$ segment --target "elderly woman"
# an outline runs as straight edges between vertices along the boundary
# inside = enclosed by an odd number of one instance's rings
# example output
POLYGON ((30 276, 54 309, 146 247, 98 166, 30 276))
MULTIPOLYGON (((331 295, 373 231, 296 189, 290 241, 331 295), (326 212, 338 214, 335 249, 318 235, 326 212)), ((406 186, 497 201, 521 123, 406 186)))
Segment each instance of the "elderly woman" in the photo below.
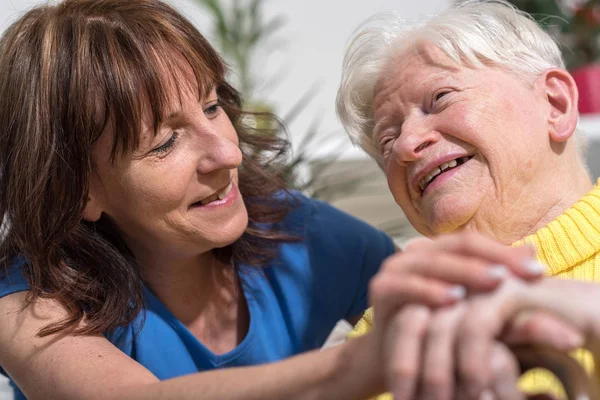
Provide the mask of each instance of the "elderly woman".
MULTIPOLYGON (((350 136, 377 161, 385 173, 390 190, 412 225, 428 238, 457 231, 464 234, 445 237, 432 244, 422 244, 390 261, 370 287, 375 316, 367 315, 359 331, 396 319, 400 335, 392 352, 393 370, 402 372, 388 375, 388 384, 398 399, 408 399, 417 393, 425 397, 447 398, 453 355, 449 349, 455 338, 442 334, 456 325, 463 311, 458 306, 435 313, 409 303, 420 302, 430 306, 447 305, 464 296, 478 278, 469 270, 482 263, 491 264, 491 257, 477 258, 467 252, 489 244, 473 231, 506 245, 529 245, 551 276, 592 281, 600 280, 600 188, 593 185, 582 159, 583 139, 576 133, 578 118, 578 89, 566 70, 557 44, 529 17, 503 1, 469 1, 418 24, 410 24, 397 17, 373 20, 352 39, 346 54, 337 103, 338 114, 350 136), (391 296, 396 296, 396 308, 378 304, 391 296)), ((549 376, 536 372, 523 383, 528 389, 547 390, 551 382, 549 376)), ((588 368, 592 368, 592 357, 580 352, 579 359, 588 368)), ((506 273, 501 265, 487 271, 500 276, 506 273)), ((468 393, 472 397, 480 396, 482 388, 468 393)), ((528 264, 534 271, 540 265, 528 264)))
POLYGON ((166 3, 156 0, 70 0, 39 6, 26 13, 6 31, 0 43, 0 219, 2 227, 0 279, 0 373, 10 377, 18 399, 169 398, 239 399, 288 398, 346 398, 373 394, 379 377, 372 361, 370 340, 321 352, 317 351, 339 319, 359 320, 366 308, 367 283, 394 248, 388 236, 324 204, 285 190, 283 178, 286 143, 274 132, 258 132, 245 126, 240 95, 225 81, 226 69, 220 57, 193 25, 166 3))

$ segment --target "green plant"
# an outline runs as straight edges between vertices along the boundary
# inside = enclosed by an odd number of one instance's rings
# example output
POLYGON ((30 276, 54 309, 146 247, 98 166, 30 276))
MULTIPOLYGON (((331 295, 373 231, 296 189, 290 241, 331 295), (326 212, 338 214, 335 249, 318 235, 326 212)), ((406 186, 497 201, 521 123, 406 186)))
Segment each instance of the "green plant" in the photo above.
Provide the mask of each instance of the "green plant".
MULTIPOLYGON (((195 0, 209 12, 215 22, 211 36, 215 45, 231 66, 234 74, 231 78, 244 97, 244 105, 247 111, 280 114, 273 104, 259 94, 258 86, 276 85, 283 74, 275 74, 265 85, 258 79, 270 79, 255 67, 257 58, 264 59, 282 43, 281 32, 286 22, 284 16, 275 16, 267 20, 263 12, 264 0, 195 0)), ((334 178, 327 176, 329 182, 333 180, 336 184, 324 185, 322 178, 328 173, 330 168, 338 159, 347 143, 340 140, 341 135, 335 133, 323 134, 320 128, 320 119, 315 117, 298 145, 285 171, 289 185, 312 196, 326 200, 352 193, 366 176, 356 171, 346 171, 342 173, 336 173, 334 178), (315 160, 312 154, 317 142, 321 146, 326 145, 337 150, 330 156, 325 159, 315 160)), ((290 110, 282 114, 282 123, 287 127, 304 112, 318 91, 316 85, 299 95, 297 100, 290 110)), ((255 120, 258 127, 267 121, 255 120)))
POLYGON ((567 68, 574 69, 584 65, 600 61, 600 0, 509 0, 514 5, 532 15, 548 32, 554 36, 562 48, 567 68))

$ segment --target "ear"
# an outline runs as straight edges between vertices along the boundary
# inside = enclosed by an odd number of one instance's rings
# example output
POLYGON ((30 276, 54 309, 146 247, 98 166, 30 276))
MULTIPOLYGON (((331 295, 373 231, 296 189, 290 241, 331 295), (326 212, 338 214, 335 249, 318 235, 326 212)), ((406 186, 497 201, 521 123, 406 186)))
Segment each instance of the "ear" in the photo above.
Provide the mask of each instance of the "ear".
POLYGON ((548 118, 550 139, 556 142, 563 142, 569 139, 575 131, 578 120, 578 92, 576 84, 573 78, 567 71, 560 69, 552 69, 545 72, 542 78, 546 96, 549 106, 549 111, 548 118))
POLYGON ((94 195, 90 193, 87 200, 84 210, 84 214, 83 219, 89 222, 95 222, 99 220, 102 214, 102 209, 98 200, 94 195))

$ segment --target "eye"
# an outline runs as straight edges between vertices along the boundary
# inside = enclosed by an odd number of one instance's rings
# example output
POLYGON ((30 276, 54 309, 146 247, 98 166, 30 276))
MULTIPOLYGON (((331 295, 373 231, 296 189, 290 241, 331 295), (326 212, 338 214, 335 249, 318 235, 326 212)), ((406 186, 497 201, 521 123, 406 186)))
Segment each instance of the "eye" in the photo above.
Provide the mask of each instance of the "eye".
POLYGON ((221 110, 221 103, 217 101, 217 102, 205 108, 204 111, 205 115, 209 118, 213 118, 217 116, 221 110))
POLYGON ((449 91, 441 91, 436 94, 434 100, 437 101, 444 97, 445 95, 449 94, 449 91))
POLYGON ((390 152, 397 137, 396 135, 388 135, 390 136, 383 137, 380 141, 380 150, 383 156, 387 155, 390 152))
POLYGON ((156 154, 165 153, 171 149, 174 145, 179 135, 179 133, 175 131, 167 141, 163 144, 153 149, 151 152, 152 153, 156 154))
POLYGON ((443 100, 447 95, 451 93, 451 90, 445 89, 438 91, 434 93, 431 99, 431 104, 429 107, 429 111, 431 112, 436 111, 440 111, 448 105, 446 100, 443 100))

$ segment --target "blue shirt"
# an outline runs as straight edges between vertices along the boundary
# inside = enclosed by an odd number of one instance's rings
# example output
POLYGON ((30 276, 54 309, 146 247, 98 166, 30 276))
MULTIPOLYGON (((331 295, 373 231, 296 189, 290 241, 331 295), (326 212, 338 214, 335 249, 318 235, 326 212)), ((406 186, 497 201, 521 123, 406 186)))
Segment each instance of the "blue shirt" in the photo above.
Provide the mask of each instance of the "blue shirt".
MULTIPOLYGON (((225 354, 217 355, 204 346, 161 302, 149 289, 145 287, 145 320, 142 325, 142 313, 131 323, 106 334, 107 339, 162 380, 196 372, 226 367, 254 365, 283 359, 321 346, 339 319, 360 315, 367 307, 367 292, 368 282, 385 258, 394 252, 393 242, 382 232, 322 202, 295 194, 300 204, 285 219, 284 228, 301 237, 301 241, 281 244, 278 256, 262 269, 239 266, 240 276, 250 315, 249 329, 245 338, 236 348, 225 354)), ((7 278, 0 279, 0 297, 29 288, 19 269, 13 268, 7 278)), ((25 398, 16 389, 17 399, 25 398)))

